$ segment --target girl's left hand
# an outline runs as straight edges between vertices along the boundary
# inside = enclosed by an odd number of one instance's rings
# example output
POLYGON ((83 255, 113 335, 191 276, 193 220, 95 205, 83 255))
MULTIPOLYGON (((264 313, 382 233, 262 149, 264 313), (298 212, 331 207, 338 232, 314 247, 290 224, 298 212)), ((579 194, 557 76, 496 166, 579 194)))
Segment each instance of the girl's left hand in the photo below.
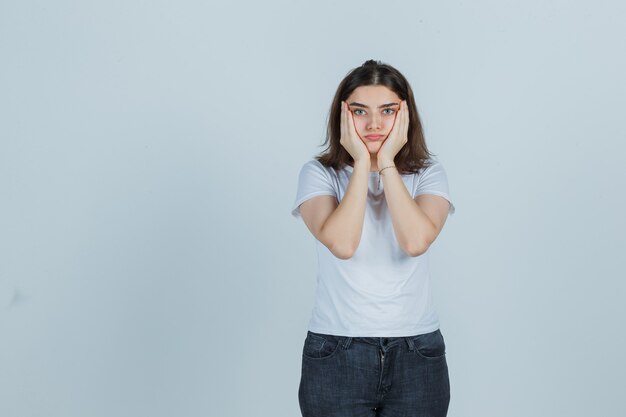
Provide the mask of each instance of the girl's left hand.
POLYGON ((384 161, 393 162, 395 157, 400 150, 408 141, 408 135, 409 115, 406 100, 403 100, 400 104, 400 108, 396 116, 392 130, 377 153, 377 159, 380 161, 384 161))

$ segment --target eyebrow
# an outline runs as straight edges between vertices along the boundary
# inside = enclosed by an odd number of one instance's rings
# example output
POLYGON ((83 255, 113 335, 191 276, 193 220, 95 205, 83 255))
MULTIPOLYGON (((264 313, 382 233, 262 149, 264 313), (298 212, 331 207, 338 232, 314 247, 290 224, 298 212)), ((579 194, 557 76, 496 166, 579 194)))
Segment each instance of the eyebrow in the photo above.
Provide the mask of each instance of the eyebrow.
MULTIPOLYGON (((357 107, 369 108, 369 107, 363 104, 357 102, 353 102, 349 104, 352 106, 357 107)), ((384 104, 378 107, 380 108, 393 107, 391 106, 399 105, 399 103, 387 103, 389 104, 384 104)))

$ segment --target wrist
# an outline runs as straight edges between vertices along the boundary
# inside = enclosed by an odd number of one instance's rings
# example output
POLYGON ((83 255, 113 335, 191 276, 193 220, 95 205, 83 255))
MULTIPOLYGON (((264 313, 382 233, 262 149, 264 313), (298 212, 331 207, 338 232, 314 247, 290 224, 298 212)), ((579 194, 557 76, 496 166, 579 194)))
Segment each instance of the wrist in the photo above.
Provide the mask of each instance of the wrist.
POLYGON ((368 171, 371 166, 371 162, 369 158, 362 158, 364 159, 355 160, 354 162, 354 166, 362 166, 368 169, 368 171))
POLYGON ((381 159, 377 159, 378 170, 379 170, 385 167, 391 166, 395 166, 395 163, 393 159, 385 158, 379 158, 381 159))

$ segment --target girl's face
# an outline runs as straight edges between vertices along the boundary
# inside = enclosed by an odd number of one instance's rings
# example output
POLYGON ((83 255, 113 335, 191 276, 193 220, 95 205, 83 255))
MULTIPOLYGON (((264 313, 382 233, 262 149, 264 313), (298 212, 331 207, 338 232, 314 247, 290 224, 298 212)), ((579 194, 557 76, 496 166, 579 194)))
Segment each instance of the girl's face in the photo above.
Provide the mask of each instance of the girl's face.
POLYGON ((352 114, 356 131, 360 138, 366 145, 371 154, 376 154, 388 136, 393 127, 400 104, 401 100, 397 94, 385 86, 378 85, 358 86, 346 100, 352 114))

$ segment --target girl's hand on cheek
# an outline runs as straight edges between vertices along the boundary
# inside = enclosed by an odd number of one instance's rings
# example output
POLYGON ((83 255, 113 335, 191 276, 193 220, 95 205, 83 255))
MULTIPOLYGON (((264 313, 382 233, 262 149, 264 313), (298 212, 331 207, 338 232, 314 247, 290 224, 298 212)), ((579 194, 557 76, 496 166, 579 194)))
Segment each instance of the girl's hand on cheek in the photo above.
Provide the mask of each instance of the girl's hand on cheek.
POLYGON ((384 163, 393 163, 395 157, 400 150, 408 141, 408 135, 409 115, 406 100, 403 100, 400 104, 400 108, 396 116, 392 130, 377 153, 377 160, 384 163))
POLYGON ((364 160, 370 161, 370 157, 369 152, 366 146, 357 134, 354 124, 352 113, 349 109, 347 104, 343 100, 341 103, 341 133, 340 144, 345 148, 355 161, 364 160))

